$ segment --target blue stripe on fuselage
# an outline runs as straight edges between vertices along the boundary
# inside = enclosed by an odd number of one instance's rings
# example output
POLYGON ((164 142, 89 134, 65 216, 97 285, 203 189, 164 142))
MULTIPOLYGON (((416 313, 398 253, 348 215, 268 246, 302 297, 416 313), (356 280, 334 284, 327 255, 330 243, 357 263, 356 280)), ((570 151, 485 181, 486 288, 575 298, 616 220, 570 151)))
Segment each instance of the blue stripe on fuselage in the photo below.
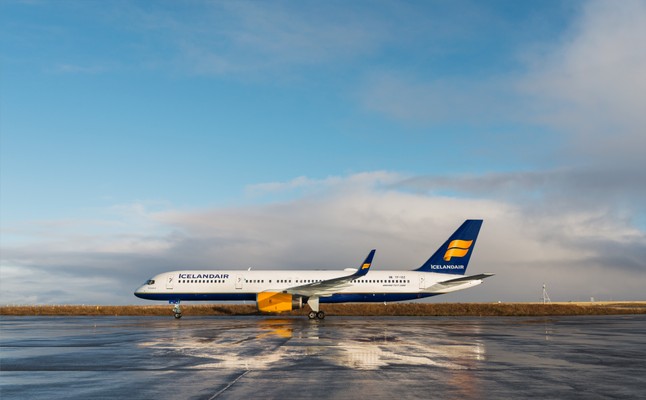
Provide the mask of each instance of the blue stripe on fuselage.
POLYGON ((319 300, 320 303, 334 303, 357 302, 390 302, 412 300, 433 296, 436 294, 418 293, 368 293, 366 294, 336 294, 329 297, 321 297, 319 300))
POLYGON ((256 301, 256 293, 233 293, 229 294, 215 293, 135 293, 136 296, 148 300, 164 300, 162 301, 170 300, 193 301, 256 301))
MULTIPOLYGON (((135 295, 143 299, 165 301, 178 301, 256 301, 256 293, 231 293, 227 294, 219 293, 136 293, 135 295)), ((420 299, 435 295, 436 294, 418 293, 366 293, 364 294, 337 294, 327 297, 320 297, 320 303, 368 302, 391 302, 420 299)))

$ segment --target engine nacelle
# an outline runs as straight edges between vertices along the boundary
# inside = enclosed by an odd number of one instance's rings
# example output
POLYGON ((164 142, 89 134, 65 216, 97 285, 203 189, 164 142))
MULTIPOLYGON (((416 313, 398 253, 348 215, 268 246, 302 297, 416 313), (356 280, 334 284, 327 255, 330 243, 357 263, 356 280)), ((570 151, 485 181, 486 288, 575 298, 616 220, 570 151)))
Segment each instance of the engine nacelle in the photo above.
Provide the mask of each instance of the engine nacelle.
POLYGON ((302 297, 298 296, 294 296, 291 294, 279 292, 262 292, 257 294, 257 306, 259 311, 264 312, 280 312, 289 311, 302 308, 303 306, 302 297))

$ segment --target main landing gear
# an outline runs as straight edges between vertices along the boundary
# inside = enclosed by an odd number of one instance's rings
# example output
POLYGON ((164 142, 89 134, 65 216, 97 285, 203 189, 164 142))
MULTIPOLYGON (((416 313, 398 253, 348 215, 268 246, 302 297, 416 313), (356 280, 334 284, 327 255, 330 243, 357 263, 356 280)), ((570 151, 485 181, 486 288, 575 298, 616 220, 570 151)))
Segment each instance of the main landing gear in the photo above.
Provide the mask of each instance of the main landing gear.
POLYGON ((325 317, 325 313, 322 311, 317 311, 319 312, 314 311, 310 311, 308 315, 309 319, 316 319, 323 320, 325 317))
POLYGON ((308 316, 310 320, 315 319, 323 320, 325 317, 325 313, 319 309, 319 298, 315 296, 311 297, 307 300, 307 304, 310 306, 311 310, 308 315, 308 316))
POLYGON ((170 304, 174 304, 173 310, 174 316, 176 319, 180 319, 182 316, 182 314, 180 306, 180 301, 178 300, 176 301, 169 301, 170 304))

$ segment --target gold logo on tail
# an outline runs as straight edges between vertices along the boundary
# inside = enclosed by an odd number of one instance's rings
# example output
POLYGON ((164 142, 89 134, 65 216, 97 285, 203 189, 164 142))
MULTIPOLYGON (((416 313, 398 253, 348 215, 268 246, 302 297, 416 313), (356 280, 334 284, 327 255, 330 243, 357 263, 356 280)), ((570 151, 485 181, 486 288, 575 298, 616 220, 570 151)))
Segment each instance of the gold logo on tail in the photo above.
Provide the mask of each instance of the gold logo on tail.
POLYGON ((361 268, 362 270, 365 269, 369 268, 371 264, 369 263, 364 263, 361 268))
POLYGON ((473 240, 468 241, 462 240, 455 240, 451 241, 443 258, 445 261, 449 261, 453 257, 464 257, 468 252, 473 240))

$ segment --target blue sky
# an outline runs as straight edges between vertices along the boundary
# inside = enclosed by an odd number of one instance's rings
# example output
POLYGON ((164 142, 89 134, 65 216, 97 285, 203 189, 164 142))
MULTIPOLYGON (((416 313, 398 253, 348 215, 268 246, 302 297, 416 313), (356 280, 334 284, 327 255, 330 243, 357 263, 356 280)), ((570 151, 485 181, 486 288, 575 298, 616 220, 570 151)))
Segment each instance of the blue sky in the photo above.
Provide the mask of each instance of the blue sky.
POLYGON ((236 268, 247 264, 298 269, 300 259, 321 259, 316 267, 343 268, 374 246, 384 258, 384 267, 405 268, 416 266, 465 218, 485 218, 491 250, 481 249, 479 272, 498 272, 497 282, 463 298, 475 300, 533 300, 544 279, 562 285, 559 297, 637 297, 646 267, 645 123, 646 5, 643 1, 447 2, 163 2, 4 1, 1 6, 0 197, 3 302, 83 302, 132 303, 131 288, 151 274, 180 267, 236 268), (50 291, 36 277, 62 275, 74 280, 70 288, 50 291), (520 242, 507 260, 496 260, 495 243, 520 242), (536 280, 517 290, 503 291, 529 272, 536 280), (589 285, 577 284, 577 278, 591 269, 600 271, 589 285), (115 292, 91 282, 111 282, 120 289, 115 292), (566 273, 554 265, 573 265, 566 273))

